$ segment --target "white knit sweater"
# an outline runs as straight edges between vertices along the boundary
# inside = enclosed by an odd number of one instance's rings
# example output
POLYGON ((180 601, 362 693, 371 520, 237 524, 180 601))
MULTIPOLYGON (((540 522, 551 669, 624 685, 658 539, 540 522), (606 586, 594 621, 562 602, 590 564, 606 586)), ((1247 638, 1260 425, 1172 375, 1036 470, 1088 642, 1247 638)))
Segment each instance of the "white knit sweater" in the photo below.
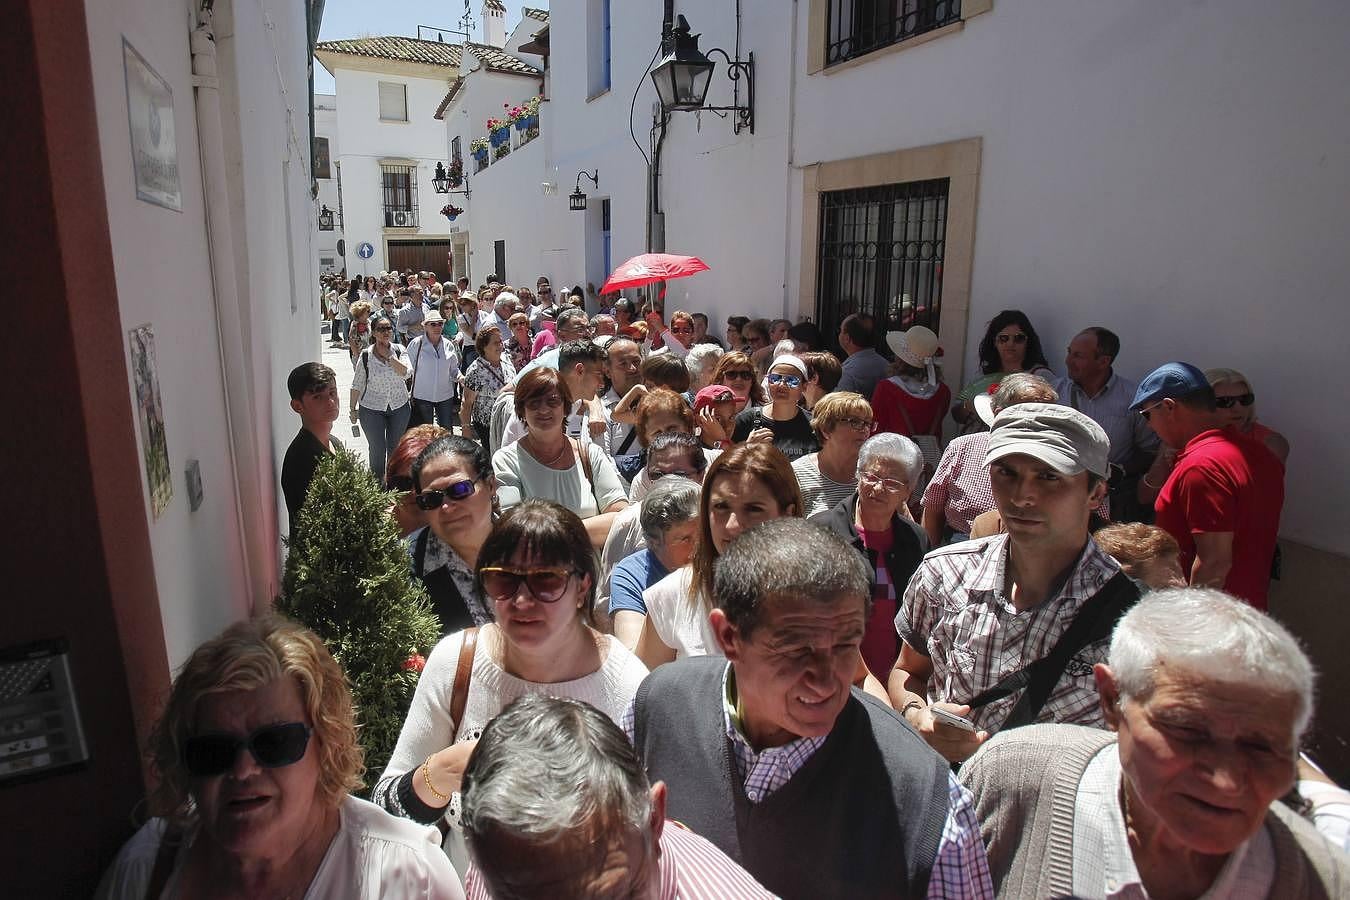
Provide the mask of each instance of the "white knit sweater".
MULTIPOLYGON (((464 632, 458 632, 441 639, 427 659, 398 740, 387 767, 374 788, 372 800, 396 815, 407 815, 398 799, 398 783, 404 774, 420 766, 427 757, 451 745, 480 738, 484 726, 512 701, 527 694, 571 698, 589 703, 618 723, 648 671, 641 661, 610 635, 602 635, 599 646, 604 661, 598 670, 577 680, 547 684, 528 682, 505 671, 493 660, 488 641, 481 638, 476 645, 470 684, 462 723, 453 723, 450 713, 451 696, 464 632)), ((446 847, 461 873, 462 839, 455 828, 447 838, 446 847)))

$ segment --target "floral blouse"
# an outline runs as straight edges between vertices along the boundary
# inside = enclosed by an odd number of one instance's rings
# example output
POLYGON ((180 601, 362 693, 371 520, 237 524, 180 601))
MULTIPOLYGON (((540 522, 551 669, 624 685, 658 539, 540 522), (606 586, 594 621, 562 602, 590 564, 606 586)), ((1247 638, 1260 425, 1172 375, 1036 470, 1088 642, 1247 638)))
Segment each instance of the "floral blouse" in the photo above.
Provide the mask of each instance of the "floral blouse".
POLYGON ((466 372, 465 385, 466 389, 474 391, 475 395, 471 416, 473 424, 487 427, 490 421, 491 411, 496 397, 503 387, 515 378, 515 369, 508 354, 502 354, 499 366, 492 366, 484 356, 477 356, 466 372))

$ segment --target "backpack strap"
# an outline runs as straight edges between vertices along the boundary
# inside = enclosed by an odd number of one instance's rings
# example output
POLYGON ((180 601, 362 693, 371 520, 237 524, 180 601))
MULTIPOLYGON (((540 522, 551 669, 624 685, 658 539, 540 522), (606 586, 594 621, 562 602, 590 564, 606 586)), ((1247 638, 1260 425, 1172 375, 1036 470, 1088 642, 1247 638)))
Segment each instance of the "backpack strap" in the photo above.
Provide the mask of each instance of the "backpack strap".
POLYGON ((184 835, 182 829, 175 825, 166 823, 160 839, 149 881, 146 887, 145 900, 159 900, 173 872, 175 863, 184 835))
POLYGON ((1053 647, 1045 656, 1010 674, 969 701, 971 708, 978 708, 1024 689, 1023 693, 1002 725, 1001 730, 1034 722, 1073 656, 1090 644, 1109 637, 1121 616, 1139 600, 1142 592, 1133 580, 1120 570, 1095 594, 1081 606, 1073 621, 1053 647))

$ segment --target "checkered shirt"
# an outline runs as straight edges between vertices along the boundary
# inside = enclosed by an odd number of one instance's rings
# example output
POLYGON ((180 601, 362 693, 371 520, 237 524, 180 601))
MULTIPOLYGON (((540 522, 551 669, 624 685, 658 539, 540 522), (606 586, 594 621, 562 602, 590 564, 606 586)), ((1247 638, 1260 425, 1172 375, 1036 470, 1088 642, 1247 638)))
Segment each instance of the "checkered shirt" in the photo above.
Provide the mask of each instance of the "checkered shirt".
MULTIPOLYGON (((908 645, 931 659, 932 673, 928 681, 928 701, 963 704, 1017 670, 1047 655, 1070 625, 1081 606, 1120 570, 1118 563, 1089 540, 1064 585, 1055 596, 1033 608, 1018 612, 1003 592, 1010 539, 1006 533, 992 537, 950 545, 928 553, 911 579, 896 621, 897 632, 908 645)), ((1092 671, 1093 664, 1106 661, 1107 639, 1088 645, 1071 659, 1036 721, 1072 723, 1104 728, 1092 671)), ((994 731, 1003 722, 1020 696, 1020 691, 971 712, 971 717, 980 728, 994 731)))
POLYGON ((944 509, 946 522, 953 530, 962 534, 969 534, 974 520, 979 515, 995 508, 988 466, 984 463, 991 433, 986 431, 956 437, 946 448, 936 469, 923 494, 922 504, 925 509, 934 507, 944 509))
MULTIPOLYGON (((948 773, 948 810, 936 857, 931 872, 927 897, 954 900, 993 900, 995 895, 971 793, 948 773)), ((739 729, 736 708, 733 667, 728 663, 723 678, 723 710, 726 729, 739 776, 743 778, 746 794, 751 803, 758 803, 788 782, 823 744, 827 737, 801 738, 786 745, 756 753, 739 729)), ((635 703, 630 703, 621 720, 621 726, 632 742, 634 734, 635 703)))

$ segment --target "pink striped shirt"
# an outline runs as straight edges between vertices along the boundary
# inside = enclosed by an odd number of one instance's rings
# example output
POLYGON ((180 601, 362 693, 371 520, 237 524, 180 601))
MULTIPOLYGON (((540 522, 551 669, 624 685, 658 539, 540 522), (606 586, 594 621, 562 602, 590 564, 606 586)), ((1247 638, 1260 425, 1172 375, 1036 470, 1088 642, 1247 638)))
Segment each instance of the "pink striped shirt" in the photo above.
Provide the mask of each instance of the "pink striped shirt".
MULTIPOLYGON (((673 820, 667 820, 659 841, 660 852, 657 861, 660 871, 658 900, 765 900, 776 896, 765 889, 739 865, 709 841, 673 820)), ((490 900, 491 895, 477 866, 471 863, 465 881, 466 897, 470 900, 490 900)))

